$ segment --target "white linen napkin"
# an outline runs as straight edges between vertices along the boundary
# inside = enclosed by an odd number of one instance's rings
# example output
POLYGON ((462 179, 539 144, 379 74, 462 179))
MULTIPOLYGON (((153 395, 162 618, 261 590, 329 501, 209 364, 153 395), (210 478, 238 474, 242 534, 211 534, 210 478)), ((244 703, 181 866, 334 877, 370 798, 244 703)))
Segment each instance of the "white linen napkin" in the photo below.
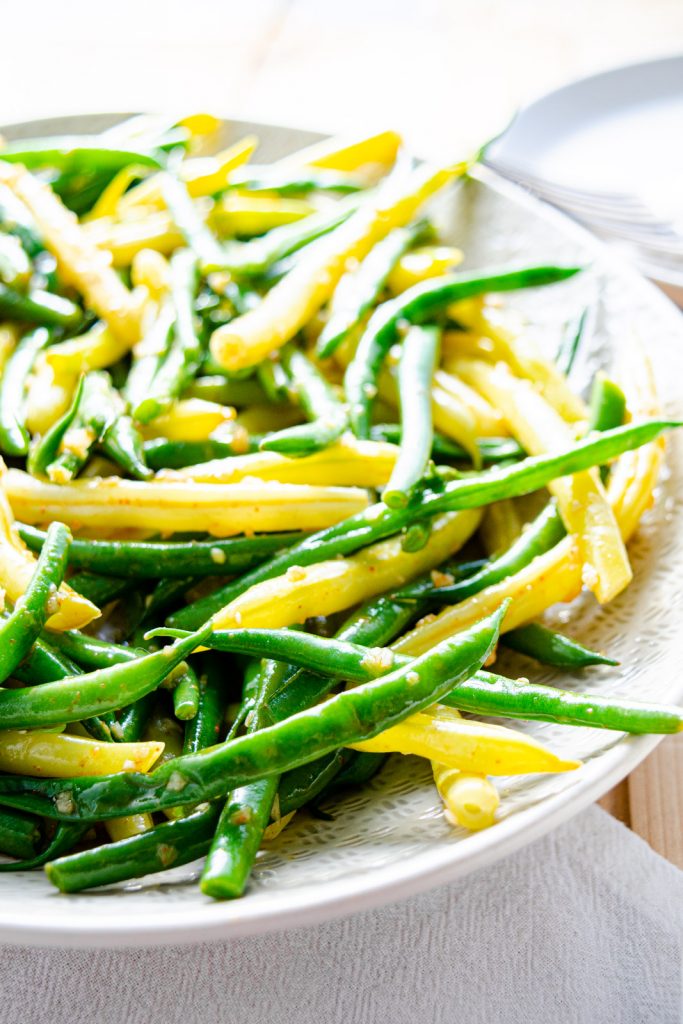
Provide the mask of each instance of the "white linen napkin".
POLYGON ((681 958, 683 947, 683 873, 653 852, 642 840, 595 806, 518 853, 459 881, 401 903, 315 926, 250 938, 191 946, 97 951, 3 947, 0 962, 0 1021, 4 1024, 304 1024, 572 1024, 679 1024, 683 1017, 681 958))

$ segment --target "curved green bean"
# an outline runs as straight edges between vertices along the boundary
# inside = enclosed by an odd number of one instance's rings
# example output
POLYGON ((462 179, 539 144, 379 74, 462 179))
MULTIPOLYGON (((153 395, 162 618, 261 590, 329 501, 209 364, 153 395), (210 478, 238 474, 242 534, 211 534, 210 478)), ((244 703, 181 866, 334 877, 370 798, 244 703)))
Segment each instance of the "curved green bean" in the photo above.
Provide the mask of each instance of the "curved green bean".
POLYGON ((382 494, 382 500, 391 508, 407 506, 411 491, 426 473, 429 464, 433 442, 432 401, 432 380, 438 357, 441 335, 440 328, 433 326, 415 326, 409 330, 403 342, 398 370, 398 384, 401 427, 401 440, 399 454, 390 478, 382 494))
POLYGON ((0 683, 6 679, 29 653, 51 613, 58 589, 64 579, 71 533, 62 523, 52 523, 48 530, 45 542, 31 579, 22 598, 18 601, 9 616, 0 623, 0 683))
POLYGON ((26 294, 0 282, 0 316, 4 319, 50 327, 61 327, 67 329, 73 329, 81 323, 83 314, 79 307, 67 299, 41 289, 34 289, 26 294))
POLYGON ((502 645, 546 665, 570 669, 580 669, 596 665, 619 665, 617 661, 592 650, 560 633, 549 629, 537 623, 532 623, 507 632, 501 639, 502 645))
POLYGON ((408 227, 395 229, 374 247, 360 265, 343 276, 335 290, 331 303, 329 317, 316 343, 316 352, 320 358, 330 357, 358 324, 380 296, 390 273, 404 253, 430 236, 434 232, 428 222, 421 221, 408 227))
POLYGON ((290 379, 293 392, 311 422, 281 430, 267 435, 259 444, 260 450, 277 452, 290 456, 305 456, 328 446, 339 438, 348 425, 348 415, 345 405, 339 401, 333 389, 304 353, 293 347, 289 347, 281 354, 282 362, 290 379))
POLYGON ((569 450, 527 458, 515 464, 496 468, 485 473, 476 473, 444 484, 440 491, 426 493, 403 509, 389 509, 382 502, 317 533, 234 581, 170 616, 168 623, 172 627, 195 628, 254 584, 282 574, 291 566, 304 566, 353 552, 376 541, 400 532, 415 521, 422 521, 442 512, 484 506, 492 502, 533 492, 559 476, 569 475, 610 460, 617 455, 653 440, 667 429, 679 426, 675 421, 651 420, 618 428, 577 441, 569 450))
MULTIPOLYGON (((470 676, 486 660, 495 646, 501 621, 506 609, 504 604, 497 612, 399 669, 375 681, 338 694, 320 706, 302 712, 272 726, 192 755, 181 755, 147 775, 131 772, 93 778, 59 780, 0 775, 0 803, 42 813, 58 820, 97 821, 128 814, 213 800, 249 782, 279 774, 340 747, 367 739, 434 702, 470 676)), ((208 628, 173 646, 179 655, 183 644, 193 647, 206 641, 211 632, 208 628)), ((119 673, 131 666, 119 666, 119 673)))
POLYGON ((133 416, 138 422, 148 423, 168 409, 173 400, 185 391, 196 375, 201 366, 204 354, 204 346, 198 332, 194 306, 199 284, 198 260, 190 249, 179 249, 171 257, 171 291, 175 319, 172 340, 164 358, 148 386, 147 393, 133 409, 133 416))
POLYGON ((211 634, 209 626, 163 650, 86 674, 36 687, 16 690, 0 689, 0 729, 15 729, 39 727, 83 720, 130 704, 159 686, 170 673, 211 634))
POLYGON ((0 376, 0 451, 9 456, 23 456, 28 453, 30 438, 25 423, 25 397, 27 381, 37 356, 51 341, 51 334, 45 327, 39 327, 28 333, 23 337, 9 357, 0 376))
POLYGON ((377 378, 387 353, 398 337, 401 323, 423 323, 452 303, 489 292, 498 292, 550 284, 565 280, 578 272, 579 267, 532 266, 510 270, 488 269, 471 273, 455 273, 432 279, 414 286, 396 298, 379 306, 373 314, 345 374, 345 388, 350 407, 351 426, 357 437, 366 438, 370 437, 371 414, 374 398, 377 392, 377 378))
MULTIPOLYGON (((307 534, 300 532, 244 537, 167 541, 159 540, 139 541, 74 539, 69 554, 69 566, 98 574, 149 579, 199 577, 242 572, 300 541, 307 534)), ((19 534, 30 549, 40 552, 47 534, 33 527, 18 523, 19 534)))

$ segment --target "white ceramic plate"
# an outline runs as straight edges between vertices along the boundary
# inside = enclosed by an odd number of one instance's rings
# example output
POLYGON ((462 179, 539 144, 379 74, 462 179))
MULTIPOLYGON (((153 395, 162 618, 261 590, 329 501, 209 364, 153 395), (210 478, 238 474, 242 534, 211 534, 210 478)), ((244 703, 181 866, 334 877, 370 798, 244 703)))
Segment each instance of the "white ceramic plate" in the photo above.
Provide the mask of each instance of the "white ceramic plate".
MULTIPOLYGON (((683 55, 615 68, 572 83, 542 97, 521 111, 507 132, 490 149, 490 158, 499 166, 544 178, 551 181, 586 189, 625 191, 641 196, 654 209, 683 222, 683 192, 680 185, 683 174, 683 55)), ((678 302, 683 302, 683 267, 639 263, 644 272, 671 290, 678 302)))
MULTIPOLYGON (((194 883, 201 865, 190 865, 119 887, 73 896, 62 895, 48 885, 42 873, 0 874, 0 941, 42 945, 105 946, 174 943, 229 937, 311 923, 397 899, 479 869, 549 831, 603 794, 654 748, 656 738, 624 738, 620 734, 537 723, 523 727, 566 756, 582 757, 585 766, 573 774, 501 780, 503 792, 501 822, 486 832, 472 835, 446 825, 425 762, 395 757, 369 787, 338 802, 329 823, 301 815, 260 858, 247 896, 233 903, 214 903, 204 898, 194 883)), ((609 365, 627 331, 640 333, 653 359, 667 412, 681 414, 680 381, 683 377, 683 319, 658 291, 570 222, 485 172, 440 203, 437 212, 446 235, 464 247, 470 267, 509 261, 584 263, 591 269, 560 286, 515 295, 513 302, 533 318, 550 352, 557 342, 563 321, 591 301, 598 301, 594 343, 581 371, 586 378, 598 365, 609 365)), ((682 695, 680 619, 682 593, 683 517, 681 506, 681 438, 669 446, 666 479, 632 546, 635 582, 608 610, 581 599, 572 610, 570 632, 591 644, 621 659, 621 667, 561 678, 564 686, 673 702, 682 695)), ((310 133, 234 122, 225 134, 232 138, 253 131, 263 139, 262 159, 273 159, 311 140, 310 133)), ((38 123, 5 131, 8 136, 98 130, 118 120, 112 115, 38 123)), ((559 676, 538 672, 533 678, 557 681, 559 676)), ((566 622, 568 611, 563 606, 558 617, 566 622)))

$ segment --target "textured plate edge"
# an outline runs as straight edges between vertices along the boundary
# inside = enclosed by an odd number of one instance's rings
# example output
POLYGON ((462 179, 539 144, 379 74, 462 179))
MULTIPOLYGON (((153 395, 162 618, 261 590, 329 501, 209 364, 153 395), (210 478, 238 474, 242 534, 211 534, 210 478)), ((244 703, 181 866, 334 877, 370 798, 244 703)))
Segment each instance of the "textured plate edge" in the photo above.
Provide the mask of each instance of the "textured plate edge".
MULTIPOLYGON (((60 926, 34 919, 30 925, 17 914, 4 917, 0 906, 0 941, 13 945, 56 946, 75 948, 131 948, 154 945, 167 946, 225 940, 307 926, 377 908, 451 882, 515 852, 569 820, 628 775, 661 742, 662 736, 626 737, 577 771, 575 785, 507 818, 492 829, 469 836, 463 843, 438 853, 428 852, 412 857, 405 865, 374 869, 345 882, 325 883, 297 890, 301 906, 273 910, 262 904, 253 909, 243 902, 213 904, 209 899, 188 910, 176 909, 174 919, 147 911, 144 919, 115 925, 107 918, 100 922, 95 912, 92 924, 69 923, 67 906, 60 926)), ((615 273, 659 306, 663 316, 676 319, 676 329, 683 335, 681 314, 673 303, 620 256, 559 211, 484 167, 477 168, 471 176, 515 203, 543 213, 544 220, 594 254, 606 272, 615 273)), ((312 141, 325 136, 293 125, 260 124, 261 129, 308 133, 312 141)), ((226 117, 234 126, 259 124, 226 117)), ((21 123, 6 128, 60 119, 56 117, 21 123)))

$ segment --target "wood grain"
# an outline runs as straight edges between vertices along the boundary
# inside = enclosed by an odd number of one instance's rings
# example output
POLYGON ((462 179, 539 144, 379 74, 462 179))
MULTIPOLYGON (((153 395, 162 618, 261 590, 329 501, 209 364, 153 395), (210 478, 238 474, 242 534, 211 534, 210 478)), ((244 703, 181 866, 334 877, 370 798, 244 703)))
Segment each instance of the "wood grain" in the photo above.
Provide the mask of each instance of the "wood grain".
POLYGON ((654 850, 683 869, 683 742, 683 734, 669 737, 626 779, 602 798, 599 802, 603 808, 630 827, 650 844, 654 850))

